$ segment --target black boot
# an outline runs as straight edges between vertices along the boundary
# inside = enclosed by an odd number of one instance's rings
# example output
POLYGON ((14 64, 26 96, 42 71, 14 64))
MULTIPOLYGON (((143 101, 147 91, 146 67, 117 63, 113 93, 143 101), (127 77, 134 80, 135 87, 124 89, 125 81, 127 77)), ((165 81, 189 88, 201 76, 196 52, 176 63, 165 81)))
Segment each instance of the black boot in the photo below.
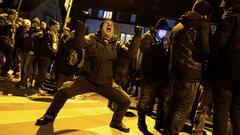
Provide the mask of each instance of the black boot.
POLYGON ((155 124, 154 129, 155 129, 162 134, 163 134, 164 129, 163 122, 162 123, 161 119, 157 118, 159 117, 157 115, 155 122, 155 124))
POLYGON ((122 123, 111 122, 110 125, 110 127, 117 129, 123 132, 129 132, 130 130, 131 129, 127 127, 121 122, 122 123))
POLYGON ((46 115, 46 114, 40 118, 36 121, 35 125, 46 125, 51 122, 54 122, 55 119, 56 118, 49 115, 46 115))
POLYGON ((138 129, 145 135, 154 135, 152 133, 148 131, 147 126, 145 120, 145 115, 142 113, 138 113, 138 129))

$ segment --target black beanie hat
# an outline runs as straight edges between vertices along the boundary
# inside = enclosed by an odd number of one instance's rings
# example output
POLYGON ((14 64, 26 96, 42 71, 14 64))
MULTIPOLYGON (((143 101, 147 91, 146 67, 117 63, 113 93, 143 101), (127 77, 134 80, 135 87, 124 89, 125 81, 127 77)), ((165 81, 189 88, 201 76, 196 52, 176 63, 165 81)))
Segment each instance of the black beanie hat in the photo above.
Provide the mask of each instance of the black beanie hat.
POLYGON ((156 29, 168 29, 169 28, 168 23, 166 18, 160 18, 155 25, 154 29, 155 28, 156 29))
POLYGON ((203 0, 197 0, 194 4, 192 10, 193 11, 194 11, 202 15, 207 15, 209 13, 210 9, 210 5, 207 1, 203 0))

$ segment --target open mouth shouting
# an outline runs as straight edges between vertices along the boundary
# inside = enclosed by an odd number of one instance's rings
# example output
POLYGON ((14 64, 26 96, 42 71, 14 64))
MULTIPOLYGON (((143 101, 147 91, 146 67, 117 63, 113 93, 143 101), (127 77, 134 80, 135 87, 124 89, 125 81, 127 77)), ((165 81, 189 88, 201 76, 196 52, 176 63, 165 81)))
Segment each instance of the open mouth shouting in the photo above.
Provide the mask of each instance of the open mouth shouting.
POLYGON ((101 30, 104 37, 109 38, 111 38, 113 36, 114 32, 114 25, 112 21, 110 20, 105 20, 104 22, 101 30))

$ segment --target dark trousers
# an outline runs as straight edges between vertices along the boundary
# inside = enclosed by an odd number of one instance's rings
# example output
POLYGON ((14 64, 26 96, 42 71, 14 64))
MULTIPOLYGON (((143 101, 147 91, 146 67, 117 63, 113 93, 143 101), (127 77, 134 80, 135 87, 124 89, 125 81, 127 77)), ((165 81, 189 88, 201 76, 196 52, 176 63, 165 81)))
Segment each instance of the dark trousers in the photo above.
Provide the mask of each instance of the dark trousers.
MULTIPOLYGON (((29 78, 29 82, 32 83, 33 75, 33 62, 35 58, 35 55, 30 55, 32 54, 25 53, 24 57, 25 56, 24 60, 23 71, 22 84, 25 86, 27 86, 27 81, 29 78)), ((31 83, 30 86, 32 85, 31 83)))
POLYGON ((214 91, 213 95, 214 99, 214 108, 213 127, 213 134, 216 135, 228 135, 229 133, 230 132, 226 129, 229 129, 228 121, 229 117, 232 125, 232 131, 233 135, 240 135, 240 92, 239 83, 240 81, 230 80, 224 81, 218 80, 214 82, 214 91))
POLYGON ((61 87, 59 86, 62 86, 64 82, 72 80, 74 75, 69 75, 62 73, 56 73, 56 87, 57 89, 61 87))
POLYGON ((175 80, 171 80, 171 85, 172 97, 170 101, 170 105, 168 119, 167 127, 166 132, 169 135, 178 135, 179 133, 182 129, 184 125, 187 118, 187 116, 190 112, 192 108, 193 104, 195 100, 198 89, 200 83, 197 81, 193 81, 175 80))
POLYGON ((196 135, 202 135, 202 131, 204 127, 205 119, 205 117, 208 111, 211 110, 213 97, 212 98, 213 93, 212 88, 212 83, 209 79, 209 81, 205 81, 199 88, 198 90, 196 99, 194 103, 191 115, 192 125, 192 129, 193 133, 191 134, 196 135))
POLYGON ((121 123, 124 116, 126 112, 130 105, 130 100, 128 94, 122 90, 123 89, 114 82, 111 84, 105 85, 101 85, 90 82, 83 76, 79 76, 76 80, 72 81, 65 82, 61 88, 60 89, 55 95, 53 100, 46 113, 47 114, 51 116, 56 117, 58 113, 63 106, 67 100, 67 99, 77 95, 89 92, 95 92, 116 103, 117 105, 112 118, 112 122, 114 122, 118 124, 121 123))
POLYGON ((6 76, 8 71, 10 70, 12 63, 12 55, 13 49, 10 44, 11 44, 9 41, 3 38, 4 39, 0 39, 0 52, 1 50, 4 55, 6 59, 6 60, 3 66, 1 74, 2 76, 6 76))
POLYGON ((166 118, 166 116, 168 104, 170 92, 168 87, 169 85, 168 81, 154 78, 150 77, 142 76, 141 81, 142 90, 140 94, 140 96, 138 104, 138 117, 139 122, 144 122, 145 124, 145 115, 149 113, 152 113, 153 107, 157 97, 158 99, 157 110, 156 123, 155 125, 159 127, 163 128, 166 118))
POLYGON ((46 79, 46 75, 48 72, 49 67, 52 61, 51 62, 51 58, 43 56, 37 56, 38 73, 38 74, 36 78, 35 87, 37 89, 42 87, 42 84, 45 79, 46 79))

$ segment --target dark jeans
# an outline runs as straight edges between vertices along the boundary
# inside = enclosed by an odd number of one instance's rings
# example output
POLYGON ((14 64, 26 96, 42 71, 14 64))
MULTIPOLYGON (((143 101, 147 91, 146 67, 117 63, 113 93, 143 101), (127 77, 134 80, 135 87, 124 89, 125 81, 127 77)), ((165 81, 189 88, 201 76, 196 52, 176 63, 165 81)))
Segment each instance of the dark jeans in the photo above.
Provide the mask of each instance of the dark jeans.
POLYGON ((37 56, 38 73, 38 74, 36 78, 35 87, 37 89, 42 87, 42 84, 45 79, 46 79, 46 75, 48 72, 49 67, 52 61, 51 62, 51 58, 43 56, 37 56))
POLYGON ((240 81, 230 80, 224 81, 218 80, 214 82, 214 108, 213 127, 213 134, 216 135, 228 135, 228 130, 226 129, 229 129, 228 120, 230 116, 232 127, 232 129, 233 135, 240 135, 240 94, 239 83, 240 81))
MULTIPOLYGON (((33 62, 35 58, 35 55, 30 55, 32 54, 25 53, 24 57, 25 55, 23 69, 22 84, 25 86, 27 86, 27 80, 29 79, 30 84, 32 81, 33 77, 33 62)), ((31 83, 30 85, 30 86, 32 85, 31 83)))
POLYGON ((69 75, 61 73, 56 73, 56 87, 57 89, 61 87, 59 86, 62 86, 64 82, 72 80, 74 75, 69 75))
POLYGON ((46 113, 47 114, 51 116, 56 117, 58 113, 63 106, 67 100, 67 99, 77 95, 89 92, 95 92, 99 94, 116 103, 117 105, 112 118, 112 122, 117 123, 117 124, 121 123, 124 116, 126 112, 130 105, 130 100, 128 94, 122 90, 123 89, 114 82, 112 84, 106 85, 101 85, 89 82, 84 76, 79 76, 76 80, 72 81, 65 82, 63 86, 60 89, 55 95, 53 100, 46 113))
POLYGON ((209 109, 211 110, 211 106, 213 98, 212 95, 212 82, 208 81, 206 82, 204 82, 199 88, 197 93, 198 93, 195 101, 191 115, 192 123, 192 127, 193 135, 202 135, 202 131, 204 127, 205 119, 205 117, 209 109))
POLYGON ((199 81, 195 81, 175 80, 171 80, 171 85, 172 97, 170 101, 170 106, 169 110, 167 127, 166 131, 168 131, 166 133, 170 135, 178 135, 179 133, 182 129, 184 125, 187 118, 187 116, 190 112, 192 108, 193 104, 195 100, 199 85, 200 85, 199 81))
POLYGON ((8 40, 2 39, 0 39, 0 52, 1 50, 4 55, 6 59, 6 60, 3 66, 1 74, 2 76, 6 76, 8 71, 10 70, 12 63, 13 60, 12 59, 13 48, 9 45, 11 44, 8 40))
POLYGON ((145 115, 148 113, 152 113, 153 108, 156 98, 158 98, 157 110, 156 123, 155 125, 159 127, 163 128, 166 118, 166 116, 168 104, 170 92, 168 87, 169 85, 168 81, 164 80, 162 80, 150 77, 143 76, 141 81, 142 89, 139 100, 138 105, 138 110, 139 122, 144 121, 145 121, 145 115))

